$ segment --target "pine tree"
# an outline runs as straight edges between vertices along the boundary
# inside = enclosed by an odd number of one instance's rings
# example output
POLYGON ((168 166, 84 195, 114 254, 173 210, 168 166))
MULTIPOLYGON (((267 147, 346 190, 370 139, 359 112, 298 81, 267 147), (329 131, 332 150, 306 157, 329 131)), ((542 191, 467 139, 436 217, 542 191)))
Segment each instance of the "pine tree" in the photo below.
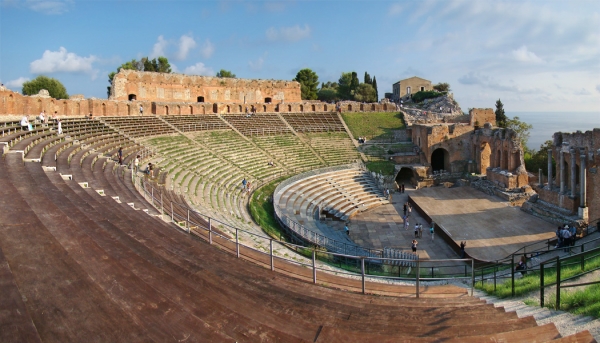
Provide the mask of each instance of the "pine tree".
POLYGON ((372 80, 369 74, 365 71, 364 78, 364 82, 365 84, 369 84, 372 85, 372 80))
POLYGON ((379 98, 378 93, 376 78, 377 77, 373 76, 372 83, 372 85, 375 91, 375 101, 378 101, 379 98))
POLYGON ((496 108, 495 114, 496 118, 496 125, 499 127, 506 127, 507 121, 508 119, 503 108, 503 104, 499 98, 495 104, 496 108))

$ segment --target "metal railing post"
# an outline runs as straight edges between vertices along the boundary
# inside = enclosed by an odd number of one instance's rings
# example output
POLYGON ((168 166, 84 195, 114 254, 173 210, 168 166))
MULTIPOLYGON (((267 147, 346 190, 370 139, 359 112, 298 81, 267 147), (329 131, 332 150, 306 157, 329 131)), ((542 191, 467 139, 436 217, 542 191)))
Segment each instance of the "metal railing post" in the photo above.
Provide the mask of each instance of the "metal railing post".
POLYGON ((472 277, 471 284, 471 296, 475 295, 474 294, 474 290, 475 276, 475 270, 474 266, 475 262, 473 258, 471 261, 472 261, 471 265, 472 269, 472 274, 471 279, 472 277))
POLYGON ((171 211, 171 216, 173 223, 174 221, 174 216, 173 205, 172 201, 170 201, 171 211))
POLYGON ((514 298, 515 294, 515 286, 514 282, 515 280, 514 261, 514 253, 511 258, 511 293, 514 298))
POLYGON ((365 294, 365 272, 364 261, 364 257, 361 257, 361 268, 362 286, 362 294, 365 294))
POLYGON ((238 259, 240 257, 240 253, 239 238, 238 228, 235 229, 236 247, 236 255, 238 259))
POLYGON ((420 274, 420 260, 417 259, 416 264, 416 298, 419 298, 420 296, 420 274))
POLYGON ((543 307, 544 307, 544 262, 540 263, 540 306, 543 307))
POLYGON ((271 270, 274 271, 274 265, 273 248, 273 239, 270 239, 270 260, 271 270))
POLYGON ((556 268, 556 310, 559 310, 560 308, 560 281, 561 283, 560 277, 561 279, 560 272, 560 257, 558 256, 557 255, 556 268))
POLYGON ((315 285, 317 281, 316 264, 316 251, 314 248, 312 254, 312 258, 313 276, 313 282, 315 285))
POLYGON ((208 221, 209 237, 209 244, 212 244, 212 218, 209 217, 208 221))

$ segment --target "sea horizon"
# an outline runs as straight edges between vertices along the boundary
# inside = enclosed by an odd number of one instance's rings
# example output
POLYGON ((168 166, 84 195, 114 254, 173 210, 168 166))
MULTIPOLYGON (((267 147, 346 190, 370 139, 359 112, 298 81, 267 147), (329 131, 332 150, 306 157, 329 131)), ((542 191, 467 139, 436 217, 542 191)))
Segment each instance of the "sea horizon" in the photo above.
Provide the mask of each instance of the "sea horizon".
POLYGON ((525 111, 506 111, 505 114, 510 118, 519 117, 520 120, 534 126, 530 133, 530 137, 527 145, 529 149, 535 150, 539 150, 540 146, 547 140, 552 140, 553 133, 560 132, 569 133, 579 131, 583 132, 592 130, 595 128, 600 128, 600 111, 595 111, 585 112, 581 111, 577 112, 525 111))

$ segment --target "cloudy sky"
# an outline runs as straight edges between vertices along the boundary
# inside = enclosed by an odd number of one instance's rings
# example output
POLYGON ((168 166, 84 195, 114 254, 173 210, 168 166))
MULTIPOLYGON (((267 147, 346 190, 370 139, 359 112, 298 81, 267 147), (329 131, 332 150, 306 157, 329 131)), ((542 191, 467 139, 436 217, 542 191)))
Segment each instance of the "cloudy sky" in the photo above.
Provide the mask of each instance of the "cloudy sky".
POLYGON ((301 68, 310 68, 317 72, 320 81, 336 81, 342 72, 356 71, 361 78, 365 71, 376 76, 380 93, 391 92, 392 84, 400 79, 416 75, 436 82, 448 82, 462 107, 492 107, 499 97, 508 111, 600 111, 600 1, 483 1, 278 1, 159 1, 0 0, 0 81, 13 90, 20 91, 22 83, 39 75, 51 76, 63 82, 70 94, 83 94, 87 97, 106 97, 107 74, 132 58, 167 56, 175 72, 212 76, 221 68, 233 71, 238 77, 291 80, 301 68))

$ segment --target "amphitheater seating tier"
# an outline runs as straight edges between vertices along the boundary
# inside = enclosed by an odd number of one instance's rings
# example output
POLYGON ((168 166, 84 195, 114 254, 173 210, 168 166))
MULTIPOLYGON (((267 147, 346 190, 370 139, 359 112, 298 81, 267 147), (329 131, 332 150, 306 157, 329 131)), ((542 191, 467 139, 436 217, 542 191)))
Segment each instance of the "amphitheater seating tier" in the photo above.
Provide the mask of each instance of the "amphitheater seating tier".
POLYGON ((144 137, 161 135, 174 134, 178 132, 172 128, 158 117, 154 116, 143 116, 135 117, 102 117, 101 121, 131 137, 144 137))
MULTIPOLYGON (((132 170, 113 161, 116 147, 123 145, 129 160, 141 146, 124 136, 109 134, 102 127, 81 125, 77 142, 66 134, 58 140, 41 132, 27 143, 31 152, 42 152, 42 163, 23 162, 22 154, 9 151, 0 161, 0 305, 0 342, 118 342, 208 341, 213 342, 277 341, 284 342, 375 342, 409 340, 413 342, 471 342, 494 341, 521 342, 595 342, 587 331, 562 339, 553 324, 537 326, 532 317, 518 318, 516 313, 497 308, 450 286, 423 287, 422 295, 433 294, 433 299, 365 295, 316 285, 287 276, 293 274, 310 281, 311 269, 277 260, 275 265, 286 273, 276 273, 264 267, 269 256, 244 249, 244 260, 235 258, 233 243, 213 237, 220 250, 208 244, 201 229, 195 238, 156 216, 157 212, 132 186, 132 170), (42 166, 55 164, 57 171, 45 171, 42 166), (64 179, 61 175, 71 174, 71 179, 64 179), (245 259, 259 261, 259 266, 245 259), (150 209, 150 215, 141 209, 150 209)), ((197 147, 190 141, 183 147, 186 137, 162 137, 165 151, 190 166, 195 163, 177 148, 197 147)), ((368 283, 368 287, 396 294, 412 292, 414 287, 368 283)), ((318 276, 323 283, 336 285, 340 277, 319 271, 318 276)), ((186 200, 182 194, 165 192, 165 198, 180 204, 186 200)), ((348 280, 354 290, 360 290, 360 280, 348 280)), ((224 162, 209 152, 202 159, 224 162)), ((192 213, 196 224, 207 225, 206 221, 192 213)), ((179 216, 188 216, 186 211, 176 209, 179 216)))
POLYGON ((346 131, 337 114, 329 113, 298 113, 296 114, 282 114, 283 118, 298 132, 319 132, 342 131, 346 131))
POLYGON ((166 116, 162 117, 165 121, 176 127, 179 130, 183 132, 208 131, 215 130, 229 129, 229 127, 222 119, 215 115, 207 114, 203 115, 180 115, 166 116))
POLYGON ((278 115, 274 114, 264 114, 249 115, 239 114, 241 115, 224 115, 223 118, 227 121, 245 136, 275 135, 287 133, 291 131, 287 125, 282 121, 278 115))
POLYGON ((328 165, 332 165, 352 163, 361 158, 360 156, 346 132, 329 132, 327 133, 306 133, 304 135, 311 146, 322 158, 328 165))

